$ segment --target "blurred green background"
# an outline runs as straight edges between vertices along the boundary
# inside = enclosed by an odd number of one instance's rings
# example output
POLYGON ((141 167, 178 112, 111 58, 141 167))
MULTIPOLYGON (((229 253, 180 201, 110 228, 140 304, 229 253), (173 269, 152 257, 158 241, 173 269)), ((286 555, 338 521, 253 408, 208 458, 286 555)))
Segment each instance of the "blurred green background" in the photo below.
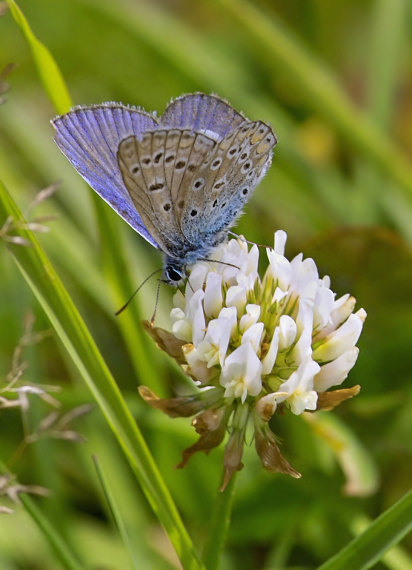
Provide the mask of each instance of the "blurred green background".
MULTIPOLYGON (((287 256, 301 252, 315 258, 321 275, 329 274, 337 294, 352 293, 369 314, 359 343, 360 357, 345 385, 362 384, 360 396, 310 423, 299 417, 283 418, 272 427, 281 438, 283 453, 304 476, 300 481, 264 473, 251 443, 245 451, 245 468, 238 477, 232 524, 222 568, 315 568, 339 550, 365 525, 407 492, 412 480, 412 285, 412 4, 406 0, 327 2, 320 0, 238 2, 234 0, 154 0, 150 2, 126 0, 20 0, 20 5, 35 33, 56 58, 76 105, 118 100, 161 113, 172 97, 199 90, 220 95, 251 119, 270 122, 279 139, 271 169, 255 193, 236 229, 250 240, 271 245, 275 229, 288 231, 287 256), (349 454, 339 451, 339 437, 349 444, 349 454)), ((0 178, 24 212, 41 189, 59 181, 57 193, 28 213, 29 220, 52 215, 48 231, 37 236, 74 299, 138 421, 195 542, 201 545, 221 474, 222 450, 194 457, 184 470, 174 470, 182 449, 196 440, 188 421, 169 419, 142 404, 135 386, 149 383, 144 373, 149 362, 157 382, 150 386, 165 396, 185 388, 179 372, 144 336, 137 320, 132 330, 113 315, 140 281, 161 264, 160 256, 107 207, 115 232, 110 237, 98 230, 91 192, 54 145, 49 120, 56 114, 39 81, 29 48, 9 12, 0 17, 0 71, 13 62, 15 67, 2 77, 0 115, 0 178), (127 264, 126 287, 120 296, 112 251, 127 264)), ((24 484, 39 484, 51 490, 53 496, 38 503, 92 568, 128 569, 126 553, 111 522, 91 460, 93 453, 105 464, 124 510, 142 568, 175 568, 174 556, 151 510, 131 476, 116 443, 96 408, 70 425, 85 437, 85 443, 66 441, 38 427, 51 408, 34 397, 23 421, 18 410, 0 410, 0 458, 24 484), (21 444, 28 432, 38 434, 35 443, 21 444)), ((51 328, 5 247, 0 248, 0 383, 11 370, 13 354, 23 335, 26 314, 34 314, 34 331, 47 331, 51 328)), ((61 414, 93 400, 53 332, 42 339, 30 338, 19 361, 27 363, 23 378, 28 382, 60 386, 61 414)), ((24 511, 18 509, 16 515, 0 517, 0 569, 48 570, 58 567, 38 530, 24 511)), ((409 536, 377 568, 412 568, 412 541, 409 536)), ((142 318, 151 319, 156 289, 152 281, 141 290, 134 304, 142 318)), ((157 325, 166 324, 171 304, 171 290, 161 289, 157 325)))

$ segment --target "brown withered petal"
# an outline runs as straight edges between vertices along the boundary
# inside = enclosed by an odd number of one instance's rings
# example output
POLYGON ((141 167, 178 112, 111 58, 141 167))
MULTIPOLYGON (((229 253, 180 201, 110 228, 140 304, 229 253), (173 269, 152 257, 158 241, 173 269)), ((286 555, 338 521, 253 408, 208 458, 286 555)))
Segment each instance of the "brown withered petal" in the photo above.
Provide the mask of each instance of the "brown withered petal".
POLYGON ((287 474, 295 478, 300 478, 301 474, 293 468, 280 452, 279 448, 276 443, 274 435, 268 427, 264 425, 263 429, 256 428, 255 433, 255 447, 264 468, 269 471, 274 472, 280 472, 284 474, 287 474))
POLYGON ((344 401, 355 396, 359 393, 361 388, 360 385, 356 385, 351 388, 345 389, 341 389, 330 392, 326 392, 318 393, 317 407, 316 410, 330 410, 334 408, 344 401))
POLYGON ((148 321, 144 320, 142 323, 144 328, 153 338, 159 348, 175 359, 178 364, 186 364, 186 362, 181 347, 187 343, 178 339, 170 332, 159 327, 155 327, 148 321))
POLYGON ((244 466, 242 462, 240 462, 236 465, 225 465, 224 468, 223 480, 222 484, 219 489, 220 493, 221 492, 225 491, 226 488, 233 476, 235 472, 242 470, 244 466))
POLYGON ((223 407, 218 408, 220 409, 213 409, 215 408, 208 409, 203 412, 199 414, 193 419, 192 424, 195 428, 196 432, 200 435, 202 435, 208 432, 213 431, 218 429, 220 425, 225 414, 225 411, 223 407))
POLYGON ((202 398, 202 394, 200 393, 184 397, 168 398, 160 398, 146 386, 139 386, 138 390, 142 398, 152 407, 158 409, 173 418, 176 417, 190 417, 203 410, 205 406, 205 402, 202 398))
POLYGON ((233 431, 225 448, 224 457, 224 466, 223 481, 219 491, 223 493, 235 472, 240 470, 244 467, 241 461, 243 453, 245 430, 245 428, 233 431))
POLYGON ((195 444, 185 449, 182 453, 182 461, 176 465, 176 468, 183 468, 188 462, 191 456, 198 451, 202 451, 208 454, 212 449, 220 444, 224 438, 226 430, 226 422, 222 421, 217 429, 205 432, 198 440, 195 444))

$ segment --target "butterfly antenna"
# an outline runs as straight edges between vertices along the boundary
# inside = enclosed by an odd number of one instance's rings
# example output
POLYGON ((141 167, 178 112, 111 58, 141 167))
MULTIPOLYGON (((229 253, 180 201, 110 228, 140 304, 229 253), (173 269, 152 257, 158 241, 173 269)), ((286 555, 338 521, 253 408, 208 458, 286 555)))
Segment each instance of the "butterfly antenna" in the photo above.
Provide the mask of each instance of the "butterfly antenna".
POLYGON ((150 325, 153 326, 154 323, 157 310, 158 303, 160 290, 160 286, 163 281, 164 283, 164 280, 160 279, 158 279, 158 283, 156 295, 155 305, 153 314, 150 321, 150 325))
POLYGON ((217 263, 232 267, 236 268, 236 269, 240 270, 240 267, 234 264, 227 262, 222 261, 220 260, 216 260, 208 258, 199 258, 199 261, 202 261, 212 263, 217 263))
POLYGON ((236 238, 244 241, 250 245, 255 245, 258 247, 264 248, 267 249, 268 247, 267 245, 261 244, 247 240, 243 235, 239 235, 229 230, 228 233, 229 234, 234 237, 236 238))
MULTIPOLYGON (((115 313, 116 316, 120 315, 127 307, 133 299, 138 292, 149 279, 154 275, 160 271, 162 271, 162 269, 157 269, 144 279, 144 280, 137 288, 125 304, 117 311, 115 313)), ((156 300, 156 307, 157 305, 157 301, 159 292, 159 288, 158 288, 156 300)), ((160 284, 160 279, 159 282, 160 284)))

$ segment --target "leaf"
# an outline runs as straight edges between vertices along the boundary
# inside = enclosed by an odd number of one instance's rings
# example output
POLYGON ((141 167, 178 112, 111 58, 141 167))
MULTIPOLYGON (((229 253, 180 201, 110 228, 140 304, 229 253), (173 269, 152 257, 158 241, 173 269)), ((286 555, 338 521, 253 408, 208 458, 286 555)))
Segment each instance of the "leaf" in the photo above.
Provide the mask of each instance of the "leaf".
POLYGON ((7 0, 11 14, 23 33, 29 45, 40 76, 45 89, 58 112, 62 114, 68 111, 72 105, 71 99, 62 75, 54 59, 46 48, 34 35, 24 15, 14 0, 7 0))
POLYGON ((369 527, 367 530, 353 540, 343 549, 319 568, 319 570, 345 570, 349 568, 358 569, 369 568, 381 559, 384 553, 392 546, 397 543, 412 530, 412 489, 401 499, 377 518, 369 527))

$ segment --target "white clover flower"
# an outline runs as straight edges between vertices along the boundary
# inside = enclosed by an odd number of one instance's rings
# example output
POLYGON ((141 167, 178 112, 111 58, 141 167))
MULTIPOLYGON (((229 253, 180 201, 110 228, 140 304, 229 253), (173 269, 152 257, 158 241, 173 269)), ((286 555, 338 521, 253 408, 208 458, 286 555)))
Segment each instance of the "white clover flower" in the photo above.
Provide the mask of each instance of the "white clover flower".
MULTIPOLYGON (((211 257, 213 261, 201 261, 193 267, 184 292, 177 292, 171 313, 172 333, 154 328, 149 330, 160 346, 176 358, 176 350, 187 373, 203 387, 209 387, 200 399, 194 424, 201 437, 196 444, 184 452, 183 465, 194 451, 208 451, 222 440, 229 421, 229 440, 225 457, 225 485, 234 471, 233 458, 235 453, 238 468, 241 457, 240 445, 248 418, 252 417, 255 427, 256 447, 265 468, 299 476, 280 454, 273 435, 265 424, 281 405, 296 414, 334 405, 356 393, 358 388, 333 392, 326 398, 318 395, 342 383, 355 363, 358 355, 357 343, 367 314, 362 308, 354 314, 355 298, 346 295, 336 300, 328 277, 320 278, 315 262, 300 254, 290 261, 284 255, 286 233, 278 230, 275 234, 274 248, 267 248, 268 267, 262 278, 258 275, 259 249, 255 244, 250 249, 243 238, 232 239, 216 248, 211 257)), ((172 415, 176 415, 173 400, 159 400, 145 388, 144 397, 150 403, 172 415)), ((186 402, 193 411, 194 396, 186 402)), ((179 414, 184 405, 179 397, 179 414)))

